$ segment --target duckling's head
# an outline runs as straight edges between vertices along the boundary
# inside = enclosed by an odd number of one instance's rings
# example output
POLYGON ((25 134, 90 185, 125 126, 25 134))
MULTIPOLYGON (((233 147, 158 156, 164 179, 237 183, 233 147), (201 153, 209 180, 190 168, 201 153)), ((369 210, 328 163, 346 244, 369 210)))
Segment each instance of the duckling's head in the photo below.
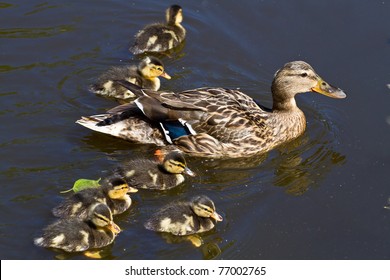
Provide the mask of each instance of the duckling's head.
POLYGON ((113 219, 111 211, 107 205, 102 203, 96 203, 90 207, 88 216, 91 221, 96 227, 101 228, 106 228, 108 229, 115 234, 119 233, 121 231, 120 227, 113 222, 113 219))
POLYGON ((346 94, 339 88, 333 86, 324 81, 314 70, 309 64, 303 61, 294 61, 286 64, 275 73, 274 79, 272 84, 273 102, 273 110, 279 110, 290 109, 296 107, 294 96, 299 93, 310 92, 315 92, 334 98, 345 98, 346 94))
POLYGON ((216 221, 222 221, 223 219, 216 211, 216 209, 214 203, 211 199, 204 195, 199 195, 201 196, 197 196, 192 199, 191 204, 192 209, 196 215, 201 217, 208 218, 212 218, 216 221))
POLYGON ((171 79, 171 77, 166 73, 164 69, 164 65, 161 60, 155 57, 145 57, 140 63, 138 67, 138 68, 144 78, 148 79, 152 79, 156 78, 160 76, 167 79, 171 79))
POLYGON ((162 165, 165 170, 170 173, 175 174, 180 174, 184 173, 190 176, 195 176, 195 173, 188 168, 185 160, 183 156, 180 152, 173 151, 165 155, 162 165))
POLYGON ((175 25, 179 24, 182 22, 183 18, 182 8, 178 5, 171 5, 166 11, 166 19, 168 24, 175 25))
POLYGON ((124 197, 127 193, 134 193, 138 191, 138 190, 128 185, 125 180, 120 177, 116 176, 114 176, 108 179, 109 183, 108 190, 108 196, 112 199, 120 199, 124 197))

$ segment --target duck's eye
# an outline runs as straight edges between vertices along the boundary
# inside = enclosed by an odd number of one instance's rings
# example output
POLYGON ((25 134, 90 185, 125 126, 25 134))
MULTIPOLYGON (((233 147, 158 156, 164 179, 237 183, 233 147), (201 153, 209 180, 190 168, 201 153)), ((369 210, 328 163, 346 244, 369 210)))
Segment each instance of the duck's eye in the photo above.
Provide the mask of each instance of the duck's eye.
POLYGON ((309 75, 305 72, 299 75, 302 77, 307 77, 309 75))

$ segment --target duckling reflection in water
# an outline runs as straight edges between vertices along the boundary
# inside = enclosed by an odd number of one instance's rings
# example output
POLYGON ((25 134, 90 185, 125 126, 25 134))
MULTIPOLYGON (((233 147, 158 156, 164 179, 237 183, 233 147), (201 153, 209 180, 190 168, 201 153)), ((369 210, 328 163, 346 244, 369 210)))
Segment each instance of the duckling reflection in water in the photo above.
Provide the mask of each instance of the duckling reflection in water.
POLYGON ((138 32, 135 37, 135 43, 129 50, 134 54, 140 54, 146 52, 163 52, 174 48, 178 46, 184 39, 186 34, 186 30, 181 24, 183 17, 183 12, 181 7, 177 5, 173 5, 166 10, 166 23, 156 23, 148 25, 138 32))
POLYGON ((120 214, 126 211, 132 205, 132 200, 128 194, 129 193, 133 193, 139 191, 136 189, 128 186, 128 184, 121 178, 113 175, 112 177, 105 179, 101 187, 84 189, 74 194, 65 200, 52 210, 54 216, 62 218, 71 217, 77 217, 85 220, 88 216, 88 213, 90 206, 98 202, 106 204, 114 215, 120 214))
POLYGON ((116 175, 120 176, 125 179, 128 184, 136 188, 159 190, 166 190, 174 188, 185 181, 184 174, 191 176, 195 176, 195 173, 190 170, 187 166, 187 164, 182 154, 175 151, 173 151, 163 156, 162 162, 155 159, 141 159, 133 160, 121 165, 114 171, 116 175))
POLYGON ((116 82, 116 80, 124 80, 137 85, 143 88, 157 91, 160 87, 160 81, 159 77, 162 77, 166 79, 172 79, 165 71, 162 61, 154 57, 145 57, 139 64, 138 66, 134 65, 118 67, 112 67, 106 72, 101 75, 96 83, 90 86, 90 91, 99 95, 124 100, 136 97, 136 95, 130 90, 125 88, 116 82))
MULTIPOLYGON (((176 244, 184 242, 190 242, 194 247, 199 248, 203 256, 203 259, 213 259, 220 255, 222 251, 216 241, 207 241, 198 234, 194 234, 185 236, 180 236, 174 235, 170 233, 165 232, 161 232, 163 233, 160 233, 162 238, 169 244, 176 244)), ((213 230, 208 231, 212 233, 213 230)))
POLYGON ((89 208, 87 219, 83 220, 78 218, 69 218, 61 219, 46 227, 43 231, 43 236, 34 239, 34 244, 42 247, 55 248, 63 250, 67 252, 81 252, 89 249, 100 248, 111 244, 120 230, 119 226, 114 223, 112 218, 112 214, 107 205, 100 203, 96 203, 89 208))
MULTIPOLYGON (((146 221, 144 225, 146 229, 158 232, 165 232, 180 236, 186 236, 200 233, 208 231, 214 228, 216 223, 223 220, 223 219, 217 212, 213 201, 205 195, 194 196, 190 201, 173 202, 162 208, 152 215, 150 219, 146 221)), ((198 241, 193 241, 194 245, 199 244, 198 241)))
POLYGON ((204 243, 202 237, 196 234, 185 236, 180 236, 172 235, 171 233, 161 232, 161 237, 164 239, 166 243, 171 244, 175 244, 185 242, 190 242, 193 246, 198 248, 202 246, 204 243))

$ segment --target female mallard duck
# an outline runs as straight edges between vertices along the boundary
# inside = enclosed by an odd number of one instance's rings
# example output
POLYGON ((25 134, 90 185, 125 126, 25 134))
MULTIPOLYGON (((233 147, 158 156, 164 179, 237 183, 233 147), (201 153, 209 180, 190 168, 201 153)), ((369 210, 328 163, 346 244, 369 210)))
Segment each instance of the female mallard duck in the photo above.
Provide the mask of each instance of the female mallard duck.
POLYGON ((99 77, 97 83, 91 85, 89 90, 99 95, 120 99, 126 99, 135 97, 136 95, 116 82, 116 80, 125 80, 146 89, 151 89, 155 91, 159 90, 160 86, 160 76, 167 79, 171 79, 171 77, 165 72, 163 63, 158 58, 152 57, 145 57, 139 64, 138 66, 134 65, 118 67, 113 67, 99 77))
POLYGON ((190 201, 178 202, 174 202, 162 208, 151 217, 144 225, 146 229, 159 232, 166 232, 181 236, 205 232, 210 230, 215 227, 216 222, 224 220, 216 211, 215 205, 211 199, 203 195, 193 197, 190 201))
POLYGON ((131 206, 132 201, 128 193, 132 192, 133 193, 139 191, 136 189, 128 186, 128 185, 121 177, 111 177, 113 178, 106 179, 100 187, 83 189, 66 199, 52 210, 54 216, 63 218, 70 217, 76 217, 81 219, 85 219, 88 217, 88 213, 90 206, 98 202, 106 204, 114 215, 120 214, 127 210, 131 206))
POLYGON ((137 188, 161 190, 167 190, 175 187, 184 182, 185 178, 182 174, 186 174, 190 176, 195 176, 194 172, 189 169, 183 156, 181 153, 175 151, 167 153, 161 162, 157 160, 147 159, 137 159, 126 163, 116 169, 115 173, 125 179, 127 183, 137 188))
POLYGON ((100 203, 89 206, 88 218, 84 220, 76 218, 69 218, 61 219, 48 226, 45 228, 42 236, 34 239, 34 243, 38 246, 56 248, 69 252, 79 252, 95 248, 100 248, 110 244, 114 241, 116 234, 120 233, 120 228, 113 221, 111 212, 107 205, 100 203))
POLYGON ((184 28, 181 24, 183 17, 182 8, 177 5, 173 5, 166 10, 166 23, 156 23, 148 25, 138 32, 135 37, 135 43, 129 50, 134 54, 140 54, 146 52, 163 52, 173 48, 179 45, 184 39, 186 34, 186 30, 184 28))
POLYGON ((136 90, 134 86, 125 82, 121 82, 124 86, 132 89, 139 97, 133 102, 109 110, 107 114, 85 117, 76 122, 90 129, 139 143, 151 143, 162 146, 172 144, 180 150, 193 156, 214 157, 247 157, 257 154, 266 152, 281 144, 296 138, 305 132, 306 122, 304 114, 297 106, 294 98, 296 94, 310 91, 319 93, 335 98, 346 98, 345 93, 340 89, 326 83, 313 69, 310 65, 302 61, 295 61, 286 64, 276 72, 272 85, 273 106, 270 110, 260 105, 254 100, 240 91, 220 88, 203 88, 176 93, 170 92, 155 92, 148 90, 136 90))

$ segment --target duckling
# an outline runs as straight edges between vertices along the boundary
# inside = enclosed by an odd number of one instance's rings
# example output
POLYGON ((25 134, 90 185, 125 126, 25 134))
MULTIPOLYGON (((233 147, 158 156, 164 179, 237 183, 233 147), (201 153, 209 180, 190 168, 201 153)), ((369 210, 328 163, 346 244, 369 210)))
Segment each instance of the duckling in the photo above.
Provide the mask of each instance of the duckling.
POLYGON ((182 8, 177 5, 173 5, 166 10, 166 23, 156 23, 148 25, 138 32, 135 37, 135 43, 129 50, 134 54, 140 54, 146 52, 163 52, 173 48, 179 45, 184 39, 186 34, 186 30, 181 24, 183 17, 182 8))
POLYGON ((215 205, 211 199, 204 195, 200 195, 192 198, 191 200, 182 202, 174 202, 162 208, 151 217, 144 225, 146 229, 159 232, 168 232, 174 235, 182 236, 187 235, 205 232, 213 229, 217 221, 222 221, 223 219, 216 211, 215 205))
POLYGON ((128 186, 128 185, 122 178, 113 176, 105 180, 101 187, 84 189, 74 194, 65 200, 52 210, 54 216, 62 218, 71 217, 76 217, 82 219, 86 219, 88 216, 88 210, 91 205, 97 202, 106 204, 110 209, 114 215, 120 214, 127 210, 131 205, 132 201, 130 197, 127 193, 133 193, 139 191, 136 189, 128 186))
POLYGON ((160 87, 160 81, 159 77, 162 77, 166 79, 171 79, 170 75, 165 72, 163 63, 160 59, 153 57, 145 57, 138 65, 122 66, 112 67, 106 72, 99 77, 97 83, 90 85, 90 91, 98 95, 120 99, 128 99, 136 96, 131 90, 127 89, 116 82, 116 80, 125 80, 141 87, 157 91, 160 87))
POLYGON ((61 249, 67 252, 80 252, 90 249, 103 247, 112 243, 120 230, 119 226, 114 223, 112 218, 112 214, 107 205, 100 203, 96 203, 89 207, 87 220, 83 220, 78 218, 71 218, 61 219, 46 227, 43 231, 43 236, 34 239, 34 244, 38 246, 56 248, 61 249))
POLYGON ((128 183, 136 188, 162 190, 167 190, 175 187, 184 182, 185 180, 183 173, 191 176, 195 176, 195 173, 190 170, 186 165, 186 162, 182 154, 176 151, 172 151, 165 155, 162 161, 154 159, 141 159, 133 160, 115 169, 115 174, 125 179, 128 183))

